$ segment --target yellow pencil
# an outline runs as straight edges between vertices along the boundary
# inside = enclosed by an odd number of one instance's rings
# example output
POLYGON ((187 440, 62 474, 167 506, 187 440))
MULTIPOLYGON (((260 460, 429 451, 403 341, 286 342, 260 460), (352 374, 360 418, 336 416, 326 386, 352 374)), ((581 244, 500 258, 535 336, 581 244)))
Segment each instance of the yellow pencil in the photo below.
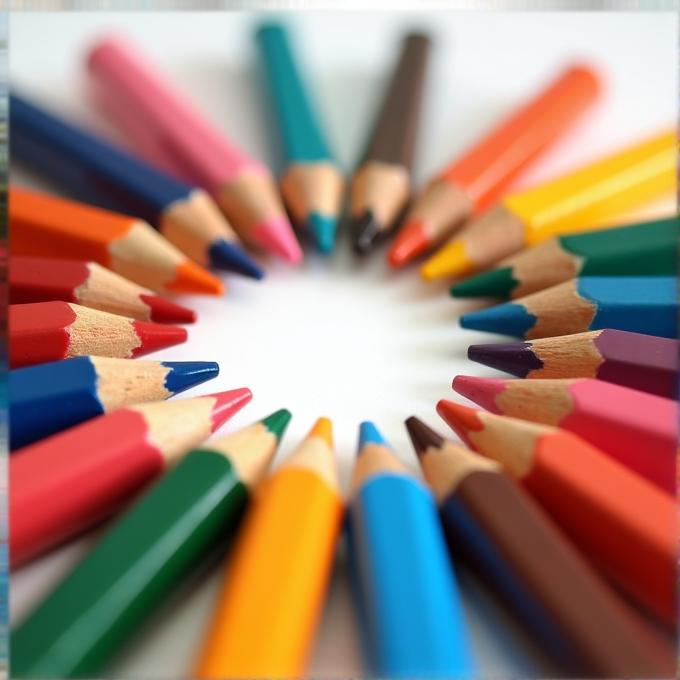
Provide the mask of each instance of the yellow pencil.
POLYGON ((603 222, 656 198, 677 191, 676 169, 677 139, 674 130, 659 135, 555 180, 534 188, 507 196, 498 206, 460 232, 423 265, 420 271, 425 281, 447 276, 461 276, 494 263, 522 249, 557 235, 591 230, 602 227, 603 222))
POLYGON ((302 443, 286 462, 261 485, 251 506, 238 537, 208 635, 194 678, 294 678, 303 676, 321 611, 332 566, 344 508, 340 494, 332 445, 332 424, 327 418, 320 418, 302 443))

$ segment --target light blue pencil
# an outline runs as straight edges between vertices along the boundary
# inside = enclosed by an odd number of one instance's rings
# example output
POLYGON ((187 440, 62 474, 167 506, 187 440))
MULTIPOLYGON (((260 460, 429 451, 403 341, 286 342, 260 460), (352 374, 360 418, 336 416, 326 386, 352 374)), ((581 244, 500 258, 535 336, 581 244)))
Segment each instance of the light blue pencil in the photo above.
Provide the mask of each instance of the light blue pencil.
POLYGON ((372 423, 363 423, 360 428, 359 455, 352 482, 352 498, 349 516, 350 557, 361 617, 367 638, 365 645, 371 667, 370 672, 380 677, 443 678, 468 678, 476 676, 476 666, 454 572, 448 554, 434 499, 430 491, 397 459, 372 423))
POLYGON ((328 253, 333 250, 335 235, 344 187, 344 179, 326 143, 318 117, 315 113, 292 54, 286 32, 282 26, 275 24, 266 24, 257 31, 257 39, 263 58, 267 80, 275 114, 276 123, 284 157, 284 169, 280 178, 280 187, 285 204, 296 226, 307 229, 311 232, 321 252, 328 253))

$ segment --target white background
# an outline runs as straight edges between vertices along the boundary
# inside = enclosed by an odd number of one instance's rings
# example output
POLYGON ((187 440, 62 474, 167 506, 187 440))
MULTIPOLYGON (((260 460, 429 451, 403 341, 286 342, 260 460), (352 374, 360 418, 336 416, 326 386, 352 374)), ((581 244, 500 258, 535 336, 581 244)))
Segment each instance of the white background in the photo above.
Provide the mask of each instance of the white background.
MULTIPOLYGON (((309 12, 283 16, 294 31, 296 51, 311 84, 331 143, 343 167, 350 172, 360 156, 402 35, 410 29, 427 30, 434 40, 414 175, 416 188, 575 59, 595 66, 602 75, 605 90, 597 105, 522 179, 522 186, 543 180, 675 124, 677 94, 677 15, 670 13, 439 13, 309 12)), ((423 284, 414 265, 395 273, 384 265, 385 246, 364 260, 356 260, 343 233, 334 254, 324 258, 305 245, 306 260, 296 269, 266 260, 267 276, 261 283, 227 275, 229 290, 225 299, 181 298, 200 313, 185 345, 150 356, 162 360, 217 360, 222 370, 219 379, 191 391, 188 396, 248 385, 255 399, 219 433, 228 433, 285 406, 295 414, 276 460, 288 455, 320 414, 332 418, 341 477, 346 491, 355 450, 358 423, 372 419, 406 462, 418 470, 402 421, 413 413, 454 439, 433 409, 439 398, 459 399, 449 387, 455 374, 495 375, 492 371, 466 360, 467 345, 504 339, 458 328, 457 316, 480 306, 478 302, 455 301, 447 295, 447 283, 423 284)), ((129 34, 225 133, 262 161, 273 165, 261 110, 262 94, 256 75, 253 33, 261 14, 235 13, 13 13, 10 24, 10 69, 12 86, 52 108, 118 141, 124 141, 89 105, 83 67, 85 50, 102 34, 119 29, 129 34)), ((160 612, 111 671, 114 677, 187 677, 217 588, 216 564, 198 576, 160 612)), ((462 586, 483 676, 524 676, 548 672, 518 633, 466 576, 462 586)), ((341 551, 310 669, 312 675, 356 677, 362 673, 345 569, 341 551)), ((88 536, 11 575, 12 620, 22 617, 93 540, 88 536)), ((18 170, 11 176, 16 183, 59 191, 18 170)), ((655 205, 653 214, 670 214, 674 201, 655 205)))

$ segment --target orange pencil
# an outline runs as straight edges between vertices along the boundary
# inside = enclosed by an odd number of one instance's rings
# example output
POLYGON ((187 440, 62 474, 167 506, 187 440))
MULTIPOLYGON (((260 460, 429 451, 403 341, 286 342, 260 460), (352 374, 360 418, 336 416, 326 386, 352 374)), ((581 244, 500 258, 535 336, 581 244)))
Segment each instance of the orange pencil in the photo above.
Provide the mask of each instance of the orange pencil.
POLYGON ((194 678, 299 678, 304 676, 306 664, 323 604, 343 514, 343 502, 340 495, 333 451, 331 421, 320 417, 304 441, 286 462, 260 486, 240 531, 204 648, 194 678))
POLYGON ((437 412, 468 444, 480 453, 501 463, 512 476, 517 477, 584 552, 609 578, 667 625, 675 626, 677 601, 676 569, 677 559, 676 501, 647 481, 572 433, 560 429, 478 411, 442 399, 437 405, 437 412))
POLYGON ((156 291, 179 294, 203 294, 220 295, 225 291, 222 281, 191 261, 147 223, 140 219, 89 206, 84 204, 11 186, 9 193, 10 254, 61 259, 94 261, 138 284, 156 291))
POLYGON ((515 179, 547 150, 595 100, 599 89, 597 77, 588 67, 572 66, 566 70, 543 91, 447 167, 428 184, 410 211, 389 252, 388 261, 393 266, 401 266, 415 257, 441 244, 474 213, 482 212, 496 201, 515 179))

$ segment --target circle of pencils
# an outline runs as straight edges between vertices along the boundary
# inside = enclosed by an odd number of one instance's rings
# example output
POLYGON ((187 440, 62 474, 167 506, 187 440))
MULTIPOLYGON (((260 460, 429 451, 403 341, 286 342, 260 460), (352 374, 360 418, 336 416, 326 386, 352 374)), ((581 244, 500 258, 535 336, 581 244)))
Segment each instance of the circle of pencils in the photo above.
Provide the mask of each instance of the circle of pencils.
POLYGON ((522 378, 534 379, 587 378, 592 377, 664 397, 678 399, 680 341, 676 340, 612 329, 605 329, 600 331, 594 331, 534 340, 529 342, 481 345, 471 345, 468 350, 468 359, 522 378))
POLYGON ((239 523, 254 487, 269 465, 291 416, 288 411, 282 410, 251 426, 189 452, 178 465, 133 505, 87 555, 12 634, 13 672, 22 677, 93 677, 99 674, 104 663, 137 629, 156 607, 165 595, 180 583, 211 547, 239 523))

